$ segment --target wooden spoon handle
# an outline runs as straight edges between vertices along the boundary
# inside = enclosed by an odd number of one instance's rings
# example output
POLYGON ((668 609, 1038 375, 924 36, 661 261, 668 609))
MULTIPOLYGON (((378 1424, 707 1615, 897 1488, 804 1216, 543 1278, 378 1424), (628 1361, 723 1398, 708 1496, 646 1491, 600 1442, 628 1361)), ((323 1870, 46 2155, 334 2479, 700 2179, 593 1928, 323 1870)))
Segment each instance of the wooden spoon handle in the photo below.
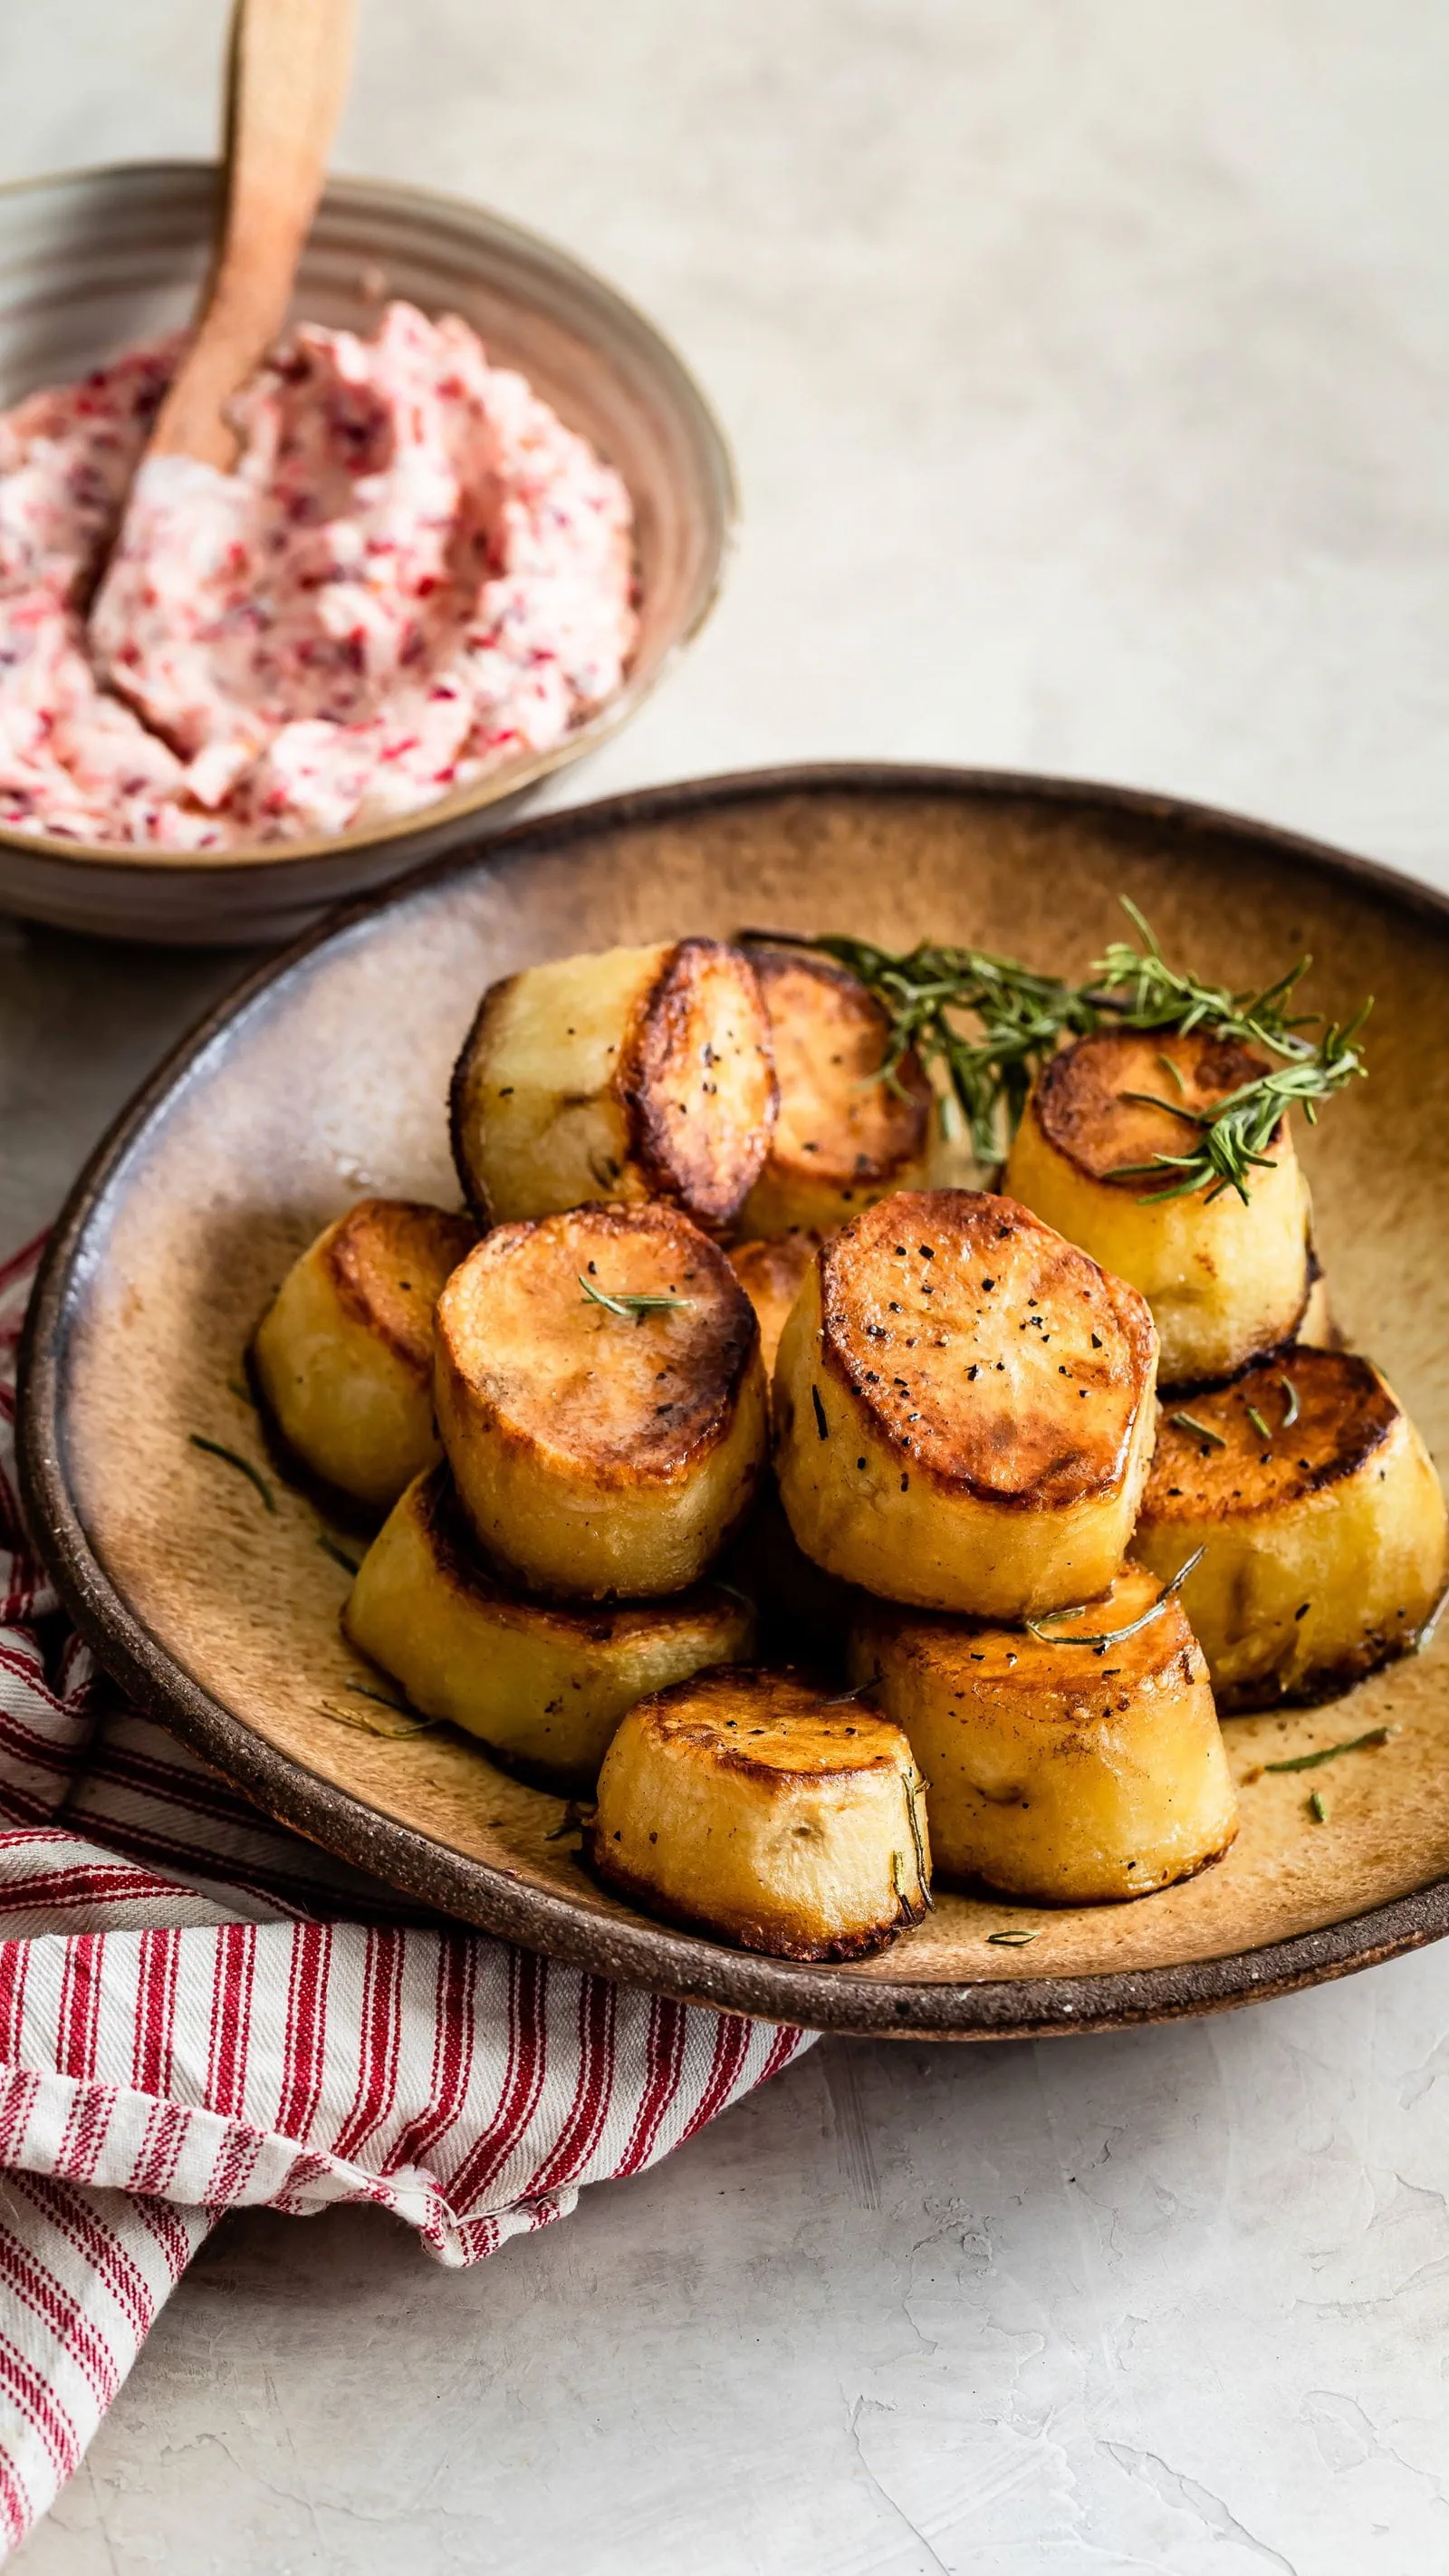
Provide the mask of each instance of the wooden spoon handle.
POLYGON ((225 214, 217 254, 201 299, 194 338, 157 417, 147 453, 191 455, 226 472, 235 462, 238 441, 226 418, 226 406, 277 337, 286 317, 296 268, 323 185, 327 159, 345 95, 350 64, 354 0, 236 0, 231 32, 225 142, 225 214))

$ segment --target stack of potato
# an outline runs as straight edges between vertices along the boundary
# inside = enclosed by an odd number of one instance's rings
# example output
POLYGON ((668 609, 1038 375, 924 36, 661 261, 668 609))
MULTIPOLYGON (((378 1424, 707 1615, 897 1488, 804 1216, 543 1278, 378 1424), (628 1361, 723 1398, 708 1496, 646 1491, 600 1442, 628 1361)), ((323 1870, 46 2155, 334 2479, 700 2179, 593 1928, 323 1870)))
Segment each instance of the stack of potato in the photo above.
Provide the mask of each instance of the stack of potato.
POLYGON ((846 971, 805 952, 691 940, 532 967, 486 994, 452 1084, 452 1145, 470 1217, 373 1199, 328 1228, 294 1268, 255 1337, 253 1367, 276 1426, 308 1470, 386 1517, 344 1610, 346 1632, 426 1714, 465 1727, 525 1778, 597 1801, 588 1844, 599 1877, 663 1915, 781 1955, 832 1960, 871 1951, 922 1917, 935 1864, 1031 1900, 1088 1901, 1147 1893, 1216 1857, 1237 1827, 1212 1692, 1303 1695, 1412 1644, 1444 1580, 1444 1505, 1419 1439, 1367 1363, 1284 1346, 1306 1321, 1312 1268, 1306 1196, 1286 1131, 1251 1196, 1143 1207, 1116 1167, 1137 1160, 1169 1055, 1189 1104, 1220 1097, 1243 1073, 1207 1040, 1086 1039, 1047 1068, 1013 1150, 1008 1195, 928 1188, 932 1093, 913 1060, 879 1083, 887 1027, 873 999, 846 971), (1158 1375, 1197 1391, 1159 1436, 1158 1375), (1161 1589, 1200 1544, 1207 1553, 1179 1596, 1161 1589), (1156 1084, 1133 1081, 1139 1046, 1156 1056, 1156 1084))

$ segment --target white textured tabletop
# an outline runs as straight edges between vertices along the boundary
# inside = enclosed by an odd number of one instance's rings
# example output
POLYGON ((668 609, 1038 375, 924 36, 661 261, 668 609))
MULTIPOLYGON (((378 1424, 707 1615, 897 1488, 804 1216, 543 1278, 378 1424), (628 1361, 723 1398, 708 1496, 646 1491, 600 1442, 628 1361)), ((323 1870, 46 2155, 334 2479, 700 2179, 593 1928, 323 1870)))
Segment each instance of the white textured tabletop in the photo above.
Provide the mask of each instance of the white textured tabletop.
MULTIPOLYGON (((1286 821, 1449 882, 1449 156, 1449 12, 1412 0, 728 0, 486 9, 474 0, 370 0, 340 164, 485 196, 607 270, 678 337, 714 392, 738 448, 747 524, 728 599, 690 664, 568 793, 793 757, 868 754, 1040 767, 1170 788, 1286 821)), ((521 2567, 531 2576, 966 2576, 1396 2575, 1449 2563, 1449 1952, 1430 1952, 1336 1987, 1218 2021, 1031 2048, 825 2045, 650 2178, 587 2195, 577 2217, 466 2275, 436 2271, 403 2233, 364 2215, 229 2222, 182 2284, 74 2484, 23 2555, 27 2576, 376 2576, 521 2567)), ((106 950, 0 922, 0 1249, 42 1220, 114 1106, 239 962, 106 950)), ((46 0, 0 30, 6 173, 210 147, 221 0, 46 0)))

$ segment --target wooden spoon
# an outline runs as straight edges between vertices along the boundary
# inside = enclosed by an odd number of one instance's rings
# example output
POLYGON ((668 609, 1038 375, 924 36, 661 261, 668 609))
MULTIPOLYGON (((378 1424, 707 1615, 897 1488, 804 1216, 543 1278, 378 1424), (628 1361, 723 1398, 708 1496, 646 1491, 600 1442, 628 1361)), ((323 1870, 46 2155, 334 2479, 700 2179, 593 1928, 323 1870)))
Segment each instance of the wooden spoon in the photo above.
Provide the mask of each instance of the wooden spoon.
POLYGON ((189 456, 225 472, 235 465, 239 442, 227 419, 227 406, 278 336, 290 304, 295 270, 321 194, 327 160, 346 91, 350 64, 354 0, 236 0, 230 40, 225 133, 225 210, 215 258, 200 300, 193 339, 156 418, 146 454, 189 456))

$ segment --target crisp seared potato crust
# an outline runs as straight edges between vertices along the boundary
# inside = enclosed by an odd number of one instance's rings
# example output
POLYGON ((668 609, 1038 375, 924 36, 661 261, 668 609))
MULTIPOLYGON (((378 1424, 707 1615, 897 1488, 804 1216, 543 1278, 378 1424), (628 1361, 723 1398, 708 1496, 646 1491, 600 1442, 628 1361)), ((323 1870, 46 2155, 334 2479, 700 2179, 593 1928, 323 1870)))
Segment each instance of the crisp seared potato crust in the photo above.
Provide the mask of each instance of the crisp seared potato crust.
POLYGON ((446 1720, 479 1738, 501 1762, 561 1791, 590 1791, 620 1716, 637 1700, 701 1668, 747 1658, 753 1648, 754 1624, 749 1604, 708 1584, 664 1602, 572 1609, 527 1598, 482 1560, 461 1512, 446 1468, 440 1467, 410 1484, 366 1554, 342 1617, 349 1640, 394 1678, 421 1714, 446 1720))
POLYGON ((639 1704, 620 1724, 601 1771, 589 1850, 599 1877, 651 1910, 759 1951, 796 1959, 836 1960, 866 1955, 921 1918, 929 1902, 929 1863, 924 1806, 909 1744, 897 1726, 852 1702, 831 1702, 792 1674, 742 1669, 700 1675, 639 1704))
POLYGON ((1126 1096, 1135 1092, 1179 1103, 1184 1111, 1209 1110, 1240 1085, 1268 1069, 1265 1059, 1238 1045, 1201 1036, 1122 1031, 1086 1038, 1052 1059, 1035 1087, 1007 1159, 1006 1186, 1019 1199, 1148 1297, 1161 1343, 1159 1374, 1164 1386, 1223 1379, 1292 1338, 1302 1325, 1310 1289, 1310 1203, 1286 1120, 1276 1130, 1270 1167, 1253 1171, 1247 1205, 1232 1190, 1146 1204, 1151 1176, 1123 1177, 1121 1166, 1149 1161, 1155 1153, 1181 1153, 1196 1131, 1180 1117, 1126 1096))
POLYGON ((767 1451, 767 1393, 754 1311, 723 1253, 675 1210, 654 1204, 630 1209, 595 1207, 493 1230, 451 1279, 438 1308, 436 1402, 441 1437, 466 1511, 485 1547, 525 1585, 566 1596, 647 1598, 679 1591, 694 1583, 747 1509, 767 1451), (619 1315, 589 1298, 583 1280, 599 1292, 678 1298, 671 1308, 619 1315))
MULTIPOLYGON (((1175 1599, 1134 1635, 1107 1648, 1042 1641, 1023 1629, 994 1627, 874 1605, 862 1606, 852 1638, 851 1679, 872 1685, 875 1702, 903 1727, 928 1785, 934 1857, 938 1871, 982 1880, 1013 1896, 1048 1903, 1095 1903, 1140 1896, 1191 1874, 1226 1849, 1237 1829, 1237 1810, 1203 1655, 1175 1599)), ((1055 1639, 1115 1631, 1136 1619, 1160 1596, 1158 1577, 1128 1564, 1101 1599, 1050 1625, 1055 1639)))
POLYGON ((722 1227, 734 1217, 765 1161, 778 1101, 765 1010, 753 968, 741 951, 713 940, 693 940, 579 956, 528 969, 488 989, 455 1068, 451 1096, 452 1149, 465 1193, 484 1223, 535 1217, 596 1201, 669 1200, 708 1228, 722 1227))
POLYGON ((1207 1656, 1218 1704, 1229 1711, 1331 1697, 1383 1662, 1414 1649, 1442 1594, 1446 1578, 1446 1514, 1441 1488, 1422 1441, 1377 1370, 1356 1355, 1300 1348, 1250 1371, 1229 1387, 1194 1396, 1178 1417, 1165 1413, 1133 1552, 1160 1574, 1171 1574, 1200 1545, 1207 1554, 1183 1587, 1184 1608, 1207 1656))
POLYGON ((442 1286, 477 1238, 471 1221, 427 1205, 367 1198, 324 1230, 292 1268, 254 1336, 251 1357, 260 1392, 283 1438, 306 1468, 360 1503, 385 1510, 413 1476, 439 1456, 432 1411, 433 1314, 442 1286))
POLYGON ((781 1339, 776 1372, 779 1483, 798 1543, 827 1570, 882 1597, 1012 1619, 1091 1596, 1109 1582, 1129 1542, 1153 1441, 1156 1340, 1145 1300, 1011 1200, 981 1192, 902 1193, 876 1205, 824 1245, 811 1267, 781 1339))
POLYGON ((749 1240, 732 1248, 729 1259, 756 1312, 760 1327, 762 1354, 767 1376, 772 1376, 781 1333, 821 1239, 815 1232, 798 1230, 770 1239, 749 1240))
POLYGON ((890 1190, 919 1185, 923 1178, 933 1093, 914 1055, 903 1061, 893 1086, 877 1080, 889 1038, 887 1017, 859 979, 827 958, 794 950, 752 944, 749 951, 763 993, 780 1096, 779 1114, 764 1167, 739 1215, 742 1232, 767 1236, 798 1228, 830 1230, 890 1190))

